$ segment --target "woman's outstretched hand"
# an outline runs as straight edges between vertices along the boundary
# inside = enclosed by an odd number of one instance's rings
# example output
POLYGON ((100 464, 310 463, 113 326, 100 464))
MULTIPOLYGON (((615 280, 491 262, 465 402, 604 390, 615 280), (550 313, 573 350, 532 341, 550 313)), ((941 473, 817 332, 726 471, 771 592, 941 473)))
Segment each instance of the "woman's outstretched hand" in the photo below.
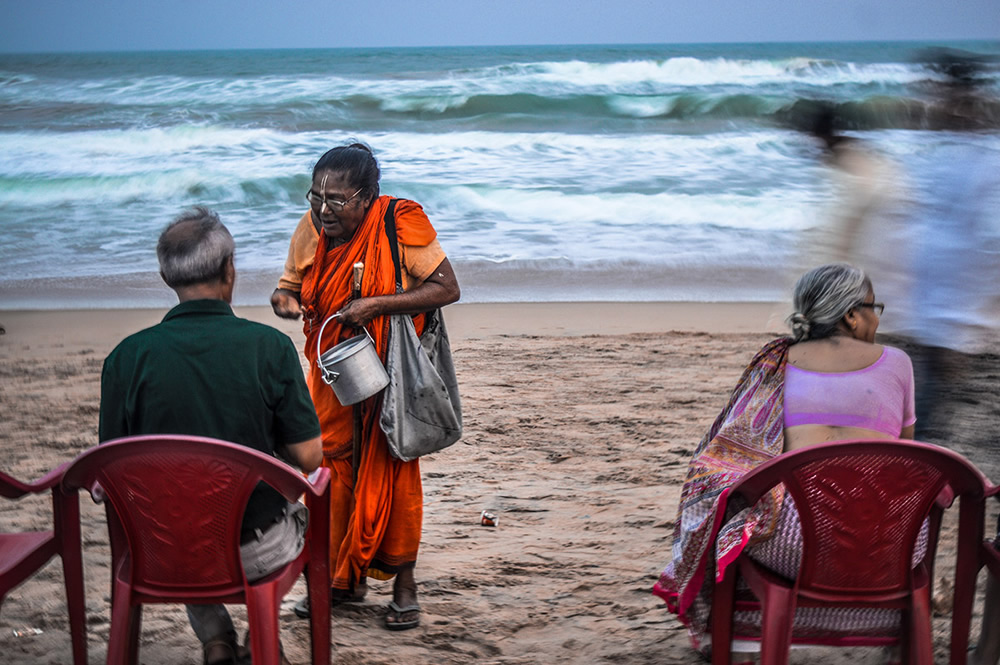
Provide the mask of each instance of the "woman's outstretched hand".
POLYGON ((301 315, 301 307, 297 293, 284 289, 278 288, 272 294, 270 300, 274 313, 281 318, 292 319, 298 319, 301 315))

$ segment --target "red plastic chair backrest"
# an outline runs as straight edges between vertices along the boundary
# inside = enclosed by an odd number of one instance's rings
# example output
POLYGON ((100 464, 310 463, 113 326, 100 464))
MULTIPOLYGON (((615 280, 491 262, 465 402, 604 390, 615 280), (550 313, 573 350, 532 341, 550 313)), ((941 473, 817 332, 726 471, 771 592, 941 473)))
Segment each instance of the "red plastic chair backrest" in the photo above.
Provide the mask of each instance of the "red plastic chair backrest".
POLYGON ((124 438, 107 442, 80 455, 65 472, 62 483, 63 491, 92 490, 97 483, 114 510, 127 539, 131 581, 135 589, 153 595, 206 592, 242 587, 245 582, 239 551, 241 525, 248 498, 259 482, 265 482, 291 501, 314 489, 300 473, 273 457, 244 446, 202 437, 171 435, 155 435, 124 438))
POLYGON ((752 504, 773 486, 782 483, 794 499, 802 527, 802 562, 797 581, 798 592, 820 596, 840 594, 858 597, 905 593, 911 588, 913 551, 923 523, 942 490, 948 487, 954 494, 982 499, 987 480, 973 465, 956 453, 930 444, 883 439, 822 443, 781 455, 752 471, 731 490, 752 504))

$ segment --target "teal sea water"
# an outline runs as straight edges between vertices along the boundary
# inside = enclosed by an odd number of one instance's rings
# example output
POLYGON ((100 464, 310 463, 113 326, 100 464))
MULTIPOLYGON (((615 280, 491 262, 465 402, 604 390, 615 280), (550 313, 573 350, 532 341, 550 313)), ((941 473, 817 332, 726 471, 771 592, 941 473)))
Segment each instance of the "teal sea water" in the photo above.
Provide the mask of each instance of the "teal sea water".
MULTIPOLYGON (((796 128, 817 99, 834 103, 854 134, 906 166, 930 163, 941 146, 976 139, 1000 150, 996 130, 969 135, 927 129, 928 93, 939 76, 913 60, 926 43, 815 43, 238 51, 22 55, 0 55, 0 308, 169 305, 171 294, 156 284, 155 239, 160 229, 183 208, 201 203, 216 209, 237 237, 238 268, 245 277, 237 302, 263 304, 281 268, 292 229, 304 211, 312 164, 328 148, 355 137, 371 144, 382 165, 384 193, 418 200, 426 208, 461 279, 465 301, 648 300, 769 300, 782 298, 782 270, 802 233, 821 222, 833 196, 817 145, 796 128)), ((933 43, 998 55, 1000 42, 933 43)), ((985 92, 1000 97, 1000 70, 990 70, 985 92)))

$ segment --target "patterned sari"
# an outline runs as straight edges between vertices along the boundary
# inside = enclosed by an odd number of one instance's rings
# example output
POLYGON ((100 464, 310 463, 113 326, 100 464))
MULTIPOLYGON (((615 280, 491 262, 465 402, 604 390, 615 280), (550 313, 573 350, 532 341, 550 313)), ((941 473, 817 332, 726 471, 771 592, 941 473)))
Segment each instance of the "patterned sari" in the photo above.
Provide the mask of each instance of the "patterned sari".
POLYGON ((784 490, 779 486, 752 508, 745 508, 723 524, 730 487, 745 474, 783 451, 784 443, 783 407, 785 363, 790 339, 779 339, 769 343, 758 352, 743 373, 727 404, 697 448, 689 465, 675 524, 672 558, 653 589, 688 628, 694 648, 701 649, 707 633, 713 584, 747 545, 765 540, 772 536, 778 523, 784 490))
MULTIPOLYGON (((696 450, 689 465, 675 524, 672 558, 653 589, 688 628, 693 647, 704 652, 709 649, 709 618, 714 584, 744 550, 759 563, 788 578, 797 576, 802 545, 801 526, 792 497, 786 497, 783 485, 776 486, 754 506, 743 508, 726 520, 730 487, 748 472, 784 451, 784 377, 789 339, 777 339, 761 349, 746 368, 729 401, 696 450)), ((900 611, 880 608, 829 608, 797 607, 792 636, 816 643, 839 645, 853 643, 842 638, 864 636, 868 645, 891 643, 900 625, 900 611)), ((737 603, 733 624, 734 637, 741 642, 739 651, 755 651, 757 647, 742 641, 759 641, 761 618, 756 604, 737 603)), ((914 553, 914 564, 922 559, 928 543, 926 522, 914 553)), ((738 599, 754 600, 741 578, 737 581, 738 599)))

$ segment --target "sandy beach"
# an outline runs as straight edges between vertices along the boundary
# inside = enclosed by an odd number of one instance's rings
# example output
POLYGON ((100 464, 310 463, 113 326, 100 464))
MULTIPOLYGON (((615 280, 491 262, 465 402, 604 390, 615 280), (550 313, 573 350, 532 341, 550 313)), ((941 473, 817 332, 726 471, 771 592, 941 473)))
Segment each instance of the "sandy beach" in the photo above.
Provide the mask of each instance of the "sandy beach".
MULTIPOLYGON (((334 608, 333 618, 334 664, 568 664, 572 663, 681 664, 702 662, 690 648, 684 629, 649 591, 668 557, 676 505, 690 453, 722 405, 748 359, 772 334, 767 323, 773 304, 537 303, 451 306, 446 311, 464 401, 465 435, 458 445, 422 461, 425 499, 424 534, 417 572, 423 616, 420 629, 391 634, 380 624, 392 583, 373 582, 365 603, 334 608), (497 528, 480 527, 479 515, 484 508, 499 515, 497 528)), ((158 322, 163 310, 0 311, 0 414, 0 442, 5 452, 0 468, 22 479, 32 479, 96 444, 100 370, 105 355, 127 334, 158 322)), ((60 562, 56 560, 7 596, 0 610, 0 660, 10 665, 71 663, 60 562), (42 633, 14 636, 14 630, 41 629, 42 633)), ((1000 459, 981 442, 1000 425, 1000 413, 993 403, 1000 367, 998 356, 980 356, 975 391, 962 403, 952 444, 994 479, 1000 478, 1000 459)), ((101 508, 82 496, 90 661, 102 663, 106 654, 110 596, 107 536, 101 508)), ((199 664, 200 647, 180 606, 149 606, 144 611, 141 661, 150 664, 199 664)), ((934 623, 936 662, 946 662, 956 511, 948 511, 938 557, 934 623)), ((46 528, 52 513, 48 496, 0 502, 0 529, 46 528)), ((303 584, 285 598, 281 616, 282 638, 293 664, 309 660, 307 624, 291 611, 303 584)), ((879 650, 826 650, 797 652, 792 661, 816 665, 885 663, 879 650)), ((266 308, 237 308, 238 315, 268 323, 288 333, 301 350, 303 337, 298 323, 280 321, 266 308)), ((241 632, 245 615, 239 607, 232 612, 241 632)), ((995 520, 996 509, 990 505, 986 524, 995 520)))

